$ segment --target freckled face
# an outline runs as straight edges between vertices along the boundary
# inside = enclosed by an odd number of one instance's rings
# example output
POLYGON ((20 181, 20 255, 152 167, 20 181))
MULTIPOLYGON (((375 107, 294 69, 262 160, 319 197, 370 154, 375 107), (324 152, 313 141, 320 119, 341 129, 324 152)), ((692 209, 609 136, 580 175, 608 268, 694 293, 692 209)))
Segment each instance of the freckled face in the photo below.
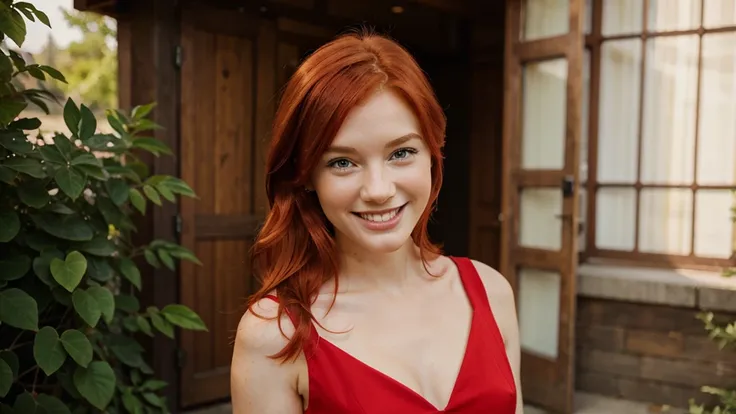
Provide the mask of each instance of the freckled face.
POLYGON ((312 183, 326 217, 335 226, 337 243, 344 247, 355 248, 374 253, 385 253, 395 251, 410 242, 411 233, 428 204, 431 190, 431 156, 421 136, 419 123, 411 110, 395 92, 386 90, 375 94, 362 105, 353 109, 344 122, 331 145, 312 175, 312 183))

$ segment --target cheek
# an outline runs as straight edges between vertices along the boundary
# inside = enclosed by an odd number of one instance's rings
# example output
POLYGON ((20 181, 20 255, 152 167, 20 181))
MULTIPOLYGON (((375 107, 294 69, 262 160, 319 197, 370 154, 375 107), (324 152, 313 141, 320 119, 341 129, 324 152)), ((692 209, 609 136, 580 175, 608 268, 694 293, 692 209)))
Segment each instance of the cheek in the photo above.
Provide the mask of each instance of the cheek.
POLYGON ((420 200, 424 200, 428 199, 430 194, 432 185, 431 168, 431 161, 427 156, 419 159, 409 167, 401 170, 397 175, 397 184, 405 191, 411 194, 411 196, 420 200))
POLYGON ((313 182, 322 208, 325 213, 328 217, 336 210, 343 210, 350 209, 356 197, 356 190, 359 186, 354 182, 355 180, 349 177, 341 177, 326 173, 324 174, 317 174, 313 182))

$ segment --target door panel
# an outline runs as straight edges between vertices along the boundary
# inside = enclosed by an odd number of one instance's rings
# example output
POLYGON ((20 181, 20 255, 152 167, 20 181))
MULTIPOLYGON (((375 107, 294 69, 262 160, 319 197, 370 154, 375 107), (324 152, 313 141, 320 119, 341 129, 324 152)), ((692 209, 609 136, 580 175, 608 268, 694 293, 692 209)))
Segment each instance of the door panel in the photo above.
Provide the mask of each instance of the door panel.
MULTIPOLYGON (((205 25, 210 19, 197 19, 185 12, 182 24, 182 50, 183 54, 181 96, 181 178, 192 184, 199 197, 195 200, 181 200, 182 244, 193 250, 202 262, 203 266, 181 263, 181 302, 198 312, 209 328, 208 332, 181 331, 180 345, 183 352, 181 378, 181 406, 186 406, 229 397, 229 368, 232 352, 231 344, 248 295, 252 293, 253 286, 248 259, 256 227, 262 221, 264 198, 253 183, 256 178, 262 181, 262 157, 256 156, 256 151, 262 151, 264 144, 256 142, 254 131, 267 137, 267 132, 259 118, 263 113, 257 111, 256 48, 259 36, 233 29, 226 30, 205 25)), ((218 13, 210 10, 203 13, 218 13)))
POLYGON ((507 42, 505 68, 504 124, 503 209, 501 268, 512 284, 517 297, 522 353, 522 390, 526 402, 557 413, 572 413, 574 409, 574 332, 576 285, 578 206, 578 169, 580 146, 583 39, 582 26, 583 0, 557 0, 551 1, 509 0, 506 14, 507 42))

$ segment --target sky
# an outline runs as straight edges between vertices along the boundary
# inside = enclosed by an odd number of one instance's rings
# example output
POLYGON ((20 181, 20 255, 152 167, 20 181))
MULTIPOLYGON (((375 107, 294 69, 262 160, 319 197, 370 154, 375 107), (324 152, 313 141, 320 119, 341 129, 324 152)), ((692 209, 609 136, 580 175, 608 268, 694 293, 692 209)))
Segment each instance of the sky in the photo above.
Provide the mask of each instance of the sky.
MULTIPOLYGON (((48 39, 49 33, 51 33, 57 45, 62 48, 66 47, 70 42, 80 39, 81 34, 78 30, 70 28, 66 23, 61 12, 62 9, 73 9, 73 0, 25 0, 48 15, 53 30, 38 21, 32 22, 26 20, 27 28, 27 36, 22 48, 25 51, 31 53, 37 53, 42 50, 48 39)), ((8 43, 12 44, 12 40, 8 40, 8 43)))

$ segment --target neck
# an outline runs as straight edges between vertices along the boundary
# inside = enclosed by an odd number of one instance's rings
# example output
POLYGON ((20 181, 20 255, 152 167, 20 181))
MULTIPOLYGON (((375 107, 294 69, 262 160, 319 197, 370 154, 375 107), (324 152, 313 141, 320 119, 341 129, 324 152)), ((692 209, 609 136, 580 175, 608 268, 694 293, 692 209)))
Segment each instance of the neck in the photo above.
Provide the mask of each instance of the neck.
POLYGON ((410 238, 405 245, 396 251, 388 253, 370 253, 356 246, 349 246, 345 243, 338 243, 338 249, 340 256, 340 292, 379 292, 391 294, 400 294, 410 288, 412 283, 427 275, 420 254, 419 249, 410 238))

